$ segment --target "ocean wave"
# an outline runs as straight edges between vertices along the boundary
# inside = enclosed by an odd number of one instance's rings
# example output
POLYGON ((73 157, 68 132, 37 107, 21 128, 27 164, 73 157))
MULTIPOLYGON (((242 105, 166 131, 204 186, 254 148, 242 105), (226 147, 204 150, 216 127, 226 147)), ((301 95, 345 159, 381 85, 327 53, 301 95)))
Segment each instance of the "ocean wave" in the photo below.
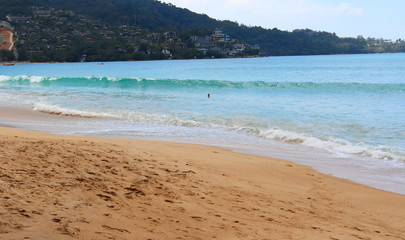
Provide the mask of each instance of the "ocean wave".
POLYGON ((21 85, 42 84, 45 86, 65 86, 88 87, 121 88, 137 88, 141 87, 160 88, 199 88, 222 89, 252 89, 275 90, 302 90, 306 89, 311 90, 316 89, 324 91, 354 91, 377 92, 405 92, 405 84, 401 83, 365 83, 353 82, 347 83, 325 82, 285 82, 245 81, 234 81, 212 80, 176 79, 164 79, 144 78, 134 77, 130 78, 114 77, 97 77, 93 76, 79 77, 62 77, 40 76, 28 76, 24 75, 16 76, 10 76, 0 75, 0 82, 16 82, 21 85))
POLYGON ((108 113, 101 113, 89 111, 83 111, 75 109, 61 107, 56 105, 52 105, 43 103, 34 103, 33 106, 33 110, 45 113, 56 115, 75 117, 92 118, 117 118, 117 117, 108 113))
POLYGON ((271 128, 269 129, 260 129, 258 135, 259 137, 272 140, 280 141, 288 143, 297 144, 301 144, 309 147, 313 147, 330 151, 330 152, 341 153, 358 156, 369 157, 377 159, 388 160, 393 160, 403 162, 405 162, 405 151, 398 149, 385 146, 372 146, 362 143, 352 143, 346 140, 332 137, 318 137, 308 134, 292 132, 277 128, 271 128))
POLYGON ((9 81, 11 82, 30 83, 38 83, 46 81, 56 81, 60 79, 64 79, 61 77, 56 77, 38 76, 32 76, 24 75, 12 76, 0 75, 0 82, 5 82, 9 81))
POLYGON ((264 139, 291 144, 302 145, 326 150, 335 153, 339 153, 385 160, 393 160, 405 163, 405 151, 400 149, 383 146, 372 146, 362 143, 352 143, 345 140, 332 137, 324 137, 314 136, 310 134, 295 132, 259 123, 253 119, 244 120, 229 118, 205 119, 199 118, 185 119, 175 116, 166 114, 138 112, 118 110, 105 112, 87 111, 62 107, 43 103, 36 103, 33 107, 34 110, 57 115, 90 118, 105 118, 119 120, 123 120, 136 123, 156 123, 168 126, 193 128, 198 127, 217 129, 224 129, 230 131, 243 133, 255 136, 264 139))

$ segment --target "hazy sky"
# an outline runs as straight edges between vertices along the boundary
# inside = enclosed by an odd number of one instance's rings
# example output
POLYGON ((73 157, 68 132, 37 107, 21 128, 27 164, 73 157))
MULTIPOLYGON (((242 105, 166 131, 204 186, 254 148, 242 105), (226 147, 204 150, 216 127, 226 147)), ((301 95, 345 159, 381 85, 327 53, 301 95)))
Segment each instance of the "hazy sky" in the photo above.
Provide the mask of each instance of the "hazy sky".
POLYGON ((247 25, 260 26, 267 28, 276 28, 290 31, 296 29, 309 28, 315 30, 333 32, 342 37, 356 37, 359 35, 366 37, 372 37, 390 39, 395 40, 399 38, 405 39, 405 0, 348 0, 344 1, 336 0, 161 0, 162 2, 171 3, 179 7, 186 8, 199 13, 204 13, 216 19, 236 21, 247 25))

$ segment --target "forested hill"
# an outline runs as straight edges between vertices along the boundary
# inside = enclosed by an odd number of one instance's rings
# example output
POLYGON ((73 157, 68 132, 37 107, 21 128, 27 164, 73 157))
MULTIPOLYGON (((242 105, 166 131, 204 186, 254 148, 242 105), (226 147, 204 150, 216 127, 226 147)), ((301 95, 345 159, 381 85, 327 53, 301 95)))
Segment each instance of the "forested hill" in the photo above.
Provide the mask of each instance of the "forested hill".
MULTIPOLYGON (((37 5, 46 5, 57 9, 70 10, 75 12, 93 17, 109 24, 118 26, 123 24, 130 25, 134 24, 152 31, 165 30, 173 30, 177 31, 199 29, 205 29, 214 30, 217 28, 231 35, 232 38, 242 40, 250 44, 258 44, 261 48, 261 52, 265 55, 297 55, 320 54, 338 54, 361 53, 376 52, 365 39, 361 37, 355 38, 341 38, 332 33, 312 31, 308 29, 289 32, 276 29, 265 29, 261 27, 249 27, 230 21, 220 21, 203 14, 198 14, 188 10, 154 0, 44 0, 0 0, 1 5, 0 12, 0 18, 9 13, 19 13, 24 11, 24 6, 37 5), (9 12, 4 12, 6 8, 9 12)), ((400 47, 393 47, 387 51, 396 52, 405 50, 403 42, 400 47)))
POLYGON ((207 29, 214 30, 218 28, 231 35, 232 38, 243 40, 250 44, 257 44, 261 46, 262 53, 266 55, 294 55, 317 54, 329 54, 360 53, 364 52, 366 43, 364 39, 342 39, 333 34, 324 32, 317 32, 309 30, 292 32, 283 31, 276 29, 266 29, 259 27, 247 27, 231 21, 219 21, 211 18, 203 14, 198 14, 185 9, 176 7, 172 5, 152 0, 85 0, 36 0, 42 3, 59 9, 72 10, 79 13, 88 15, 114 25, 129 24, 136 22, 137 25, 152 30, 165 29, 172 30, 207 29))

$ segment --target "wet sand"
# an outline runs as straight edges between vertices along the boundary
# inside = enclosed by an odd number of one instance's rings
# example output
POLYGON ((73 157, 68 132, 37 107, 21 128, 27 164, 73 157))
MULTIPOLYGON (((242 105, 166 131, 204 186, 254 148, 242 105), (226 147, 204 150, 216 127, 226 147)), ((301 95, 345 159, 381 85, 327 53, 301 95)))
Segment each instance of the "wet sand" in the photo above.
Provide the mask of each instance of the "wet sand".
POLYGON ((0 239, 221 239, 405 239, 405 196, 371 188, 348 181, 319 173, 308 167, 283 160, 238 153, 225 149, 209 146, 152 141, 55 135, 0 127, 0 239))

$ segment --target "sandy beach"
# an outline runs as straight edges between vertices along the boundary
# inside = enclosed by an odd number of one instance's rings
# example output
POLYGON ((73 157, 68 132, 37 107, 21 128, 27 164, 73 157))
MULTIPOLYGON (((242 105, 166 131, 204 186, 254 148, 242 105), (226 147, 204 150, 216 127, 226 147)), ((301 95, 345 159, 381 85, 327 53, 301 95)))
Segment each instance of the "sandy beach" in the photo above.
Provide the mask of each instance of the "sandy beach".
POLYGON ((243 154, 220 148, 209 146, 151 141, 54 135, 0 127, 0 239, 7 239, 405 239, 405 196, 375 189, 316 172, 310 168, 283 160, 243 154))

